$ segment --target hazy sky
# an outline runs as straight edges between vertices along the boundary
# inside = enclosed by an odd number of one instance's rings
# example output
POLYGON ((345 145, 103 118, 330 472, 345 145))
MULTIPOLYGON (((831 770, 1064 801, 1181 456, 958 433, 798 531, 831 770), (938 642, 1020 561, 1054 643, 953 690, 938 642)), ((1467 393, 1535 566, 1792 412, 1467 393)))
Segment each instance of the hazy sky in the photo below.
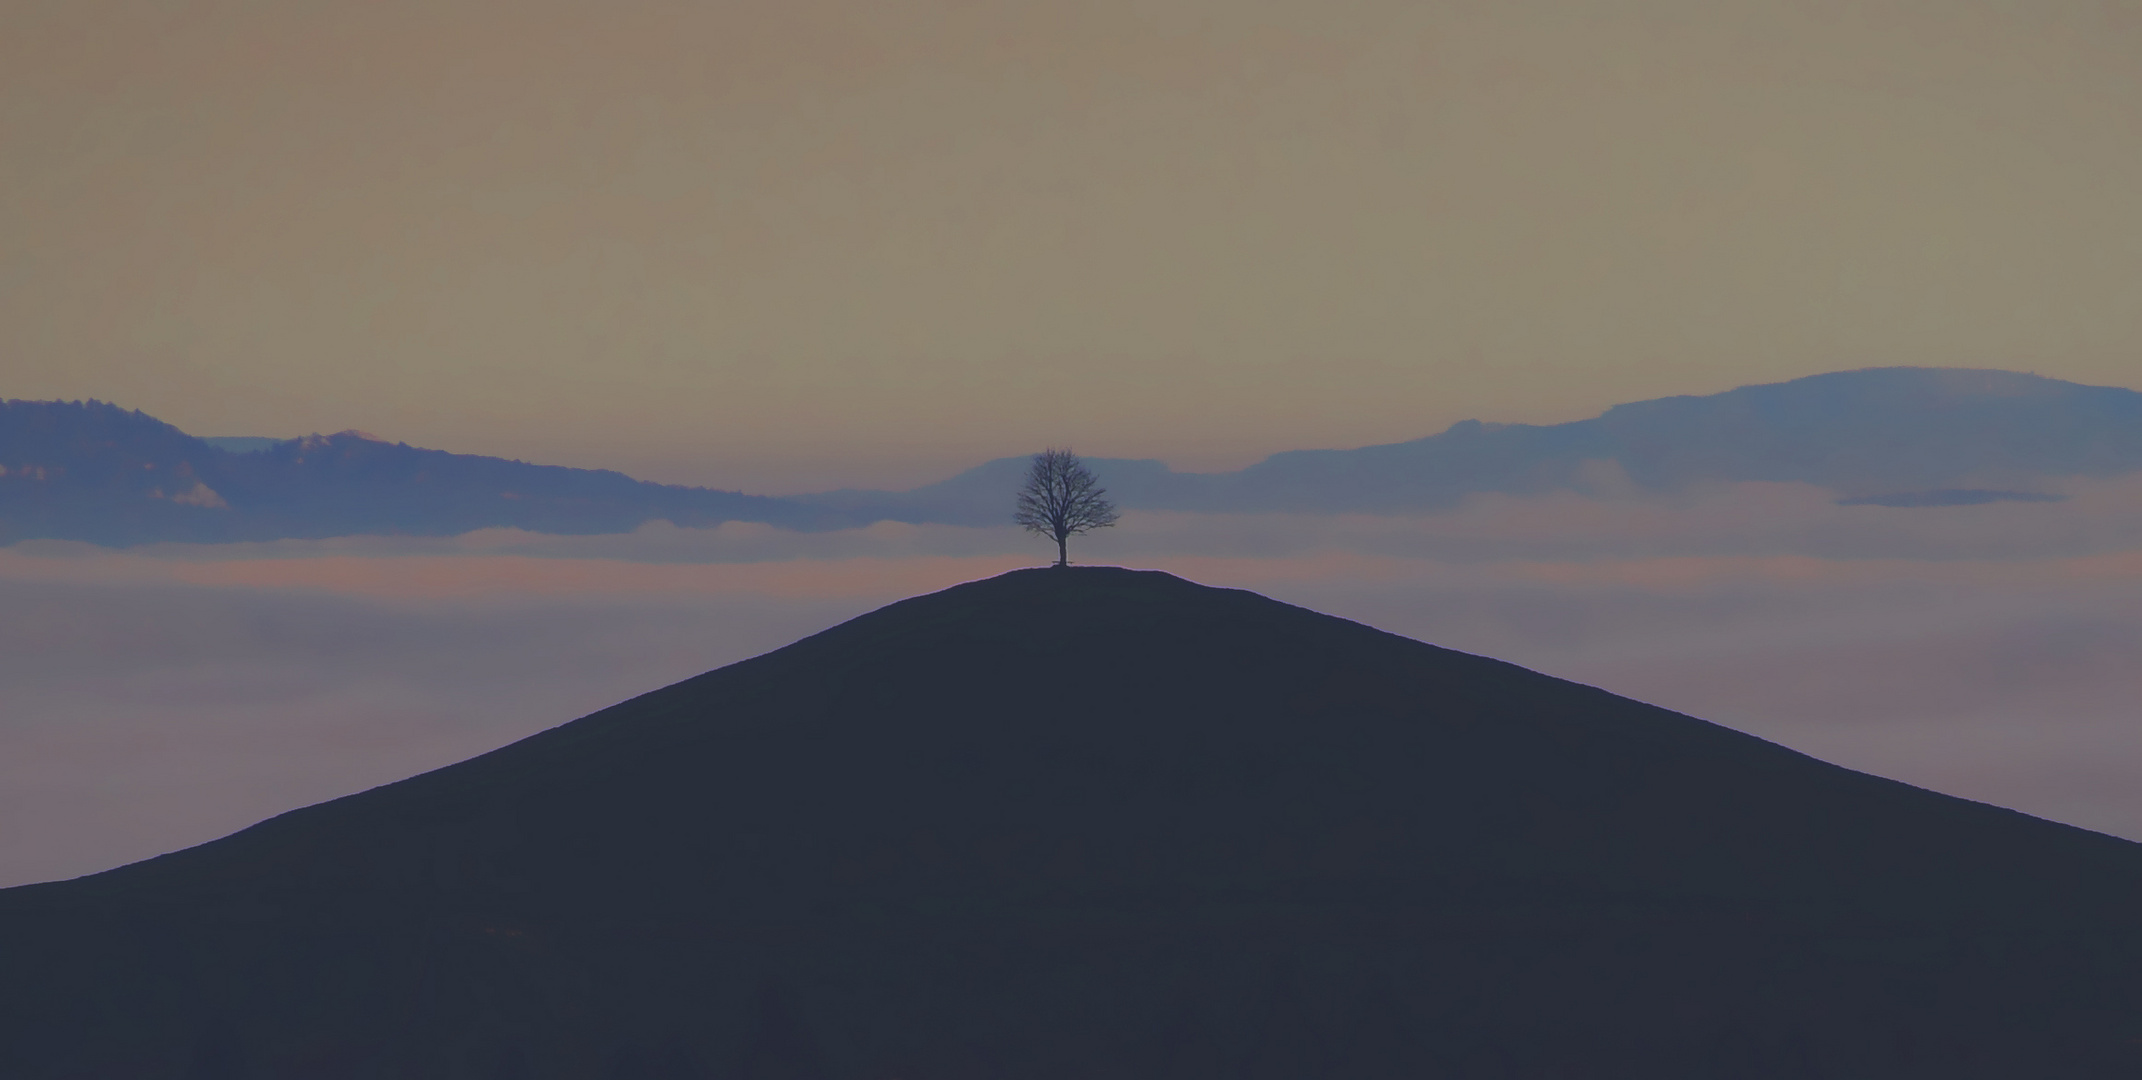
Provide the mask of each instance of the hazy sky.
POLYGON ((1277 449, 1404 440, 1466 418, 1561 421, 1626 400, 1879 364, 1991 366, 2132 386, 2142 351, 2142 4, 2122 0, 1501 0, 1431 4, 1413 0, 690 0, 0 0, 0 396, 114 399, 203 434, 290 434, 355 427, 421 444, 757 490, 922 482, 979 459, 1067 441, 1092 454, 1162 457, 1183 468, 1233 467, 1277 449))

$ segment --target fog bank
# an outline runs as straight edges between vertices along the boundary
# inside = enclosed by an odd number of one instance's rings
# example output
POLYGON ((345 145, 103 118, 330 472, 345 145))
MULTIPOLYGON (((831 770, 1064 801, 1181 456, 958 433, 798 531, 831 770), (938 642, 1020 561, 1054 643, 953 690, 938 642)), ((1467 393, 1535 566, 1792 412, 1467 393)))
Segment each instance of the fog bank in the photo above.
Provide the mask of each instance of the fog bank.
MULTIPOLYGON (((561 538, 497 531, 447 539, 383 538, 108 551, 77 545, 23 543, 0 553, 0 774, 0 885, 80 875, 210 839, 274 814, 449 763, 691 675, 764 651, 901 597, 1047 560, 1053 547, 1012 530, 887 525, 806 536, 759 526, 690 531, 657 525, 626 536, 561 538)), ((1306 519, 1131 515, 1115 531, 1073 541, 1076 558, 1163 569, 1212 585, 1245 588, 1437 644, 1494 656, 1729 725, 1854 768, 2142 840, 2142 544, 2130 536, 2141 500, 2113 486, 2061 503, 1902 510, 1809 503, 1803 491, 1747 488, 1673 505, 1606 499, 1483 500, 1431 517, 1306 519)))

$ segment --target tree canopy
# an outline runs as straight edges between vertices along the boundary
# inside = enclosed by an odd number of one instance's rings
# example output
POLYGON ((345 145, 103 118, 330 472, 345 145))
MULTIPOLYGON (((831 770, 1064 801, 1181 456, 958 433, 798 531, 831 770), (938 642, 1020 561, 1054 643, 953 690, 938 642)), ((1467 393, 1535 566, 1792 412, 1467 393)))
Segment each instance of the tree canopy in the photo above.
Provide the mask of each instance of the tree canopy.
POLYGON ((1058 567, 1068 566, 1067 543, 1068 537, 1115 524, 1119 517, 1094 476, 1071 450, 1050 448, 1036 455, 1018 497, 1013 522, 1056 541, 1059 551, 1058 567))

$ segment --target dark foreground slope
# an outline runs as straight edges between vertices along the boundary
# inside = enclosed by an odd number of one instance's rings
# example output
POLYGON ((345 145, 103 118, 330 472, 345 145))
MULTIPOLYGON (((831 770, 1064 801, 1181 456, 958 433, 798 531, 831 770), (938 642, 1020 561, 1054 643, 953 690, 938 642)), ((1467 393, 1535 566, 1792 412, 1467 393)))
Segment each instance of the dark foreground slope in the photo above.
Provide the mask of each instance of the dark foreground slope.
POLYGON ((221 841, 91 878, 0 892, 0 1076, 42 1077, 1183 1078, 2104 1078, 2142 1075, 2142 847, 1831 767, 1726 729, 1492 661, 1435 648, 1241 592, 1207 589, 1162 574, 1078 568, 1014 573, 894 605, 787 648, 653 693, 458 766, 281 817, 221 841))

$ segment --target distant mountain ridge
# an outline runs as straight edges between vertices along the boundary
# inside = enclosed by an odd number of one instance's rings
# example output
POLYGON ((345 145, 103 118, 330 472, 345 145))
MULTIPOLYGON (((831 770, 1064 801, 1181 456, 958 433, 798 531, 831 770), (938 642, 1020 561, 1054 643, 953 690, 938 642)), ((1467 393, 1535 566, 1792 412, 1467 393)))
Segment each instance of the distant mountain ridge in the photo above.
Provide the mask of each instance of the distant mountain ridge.
MULTIPOLYGON (((1233 473, 1180 473, 1155 460, 1087 458, 1111 496, 1123 508, 1221 513, 1419 513, 1451 508, 1470 495, 1682 490, 1697 484, 1757 481, 1806 483, 1829 490, 1841 504, 1900 509, 2059 499, 2063 481, 2142 471, 2142 393, 1990 369, 1875 368, 1615 406, 1597 417, 1548 426, 1464 421, 1424 439, 1352 449, 1287 451, 1233 473)), ((447 535, 496 525, 567 534, 626 532, 657 518, 688 527, 747 520, 801 529, 836 528, 883 520, 980 526, 1004 524, 1028 459, 1002 458, 908 491, 846 490, 783 498, 641 482, 616 472, 545 466, 389 444, 354 432, 292 440, 240 437, 196 438, 151 417, 101 403, 8 401, 0 410, 0 543, 47 536, 113 545, 392 533, 447 535)))
POLYGON ((266 450, 286 442, 297 441, 293 439, 281 439, 269 437, 243 436, 233 437, 202 437, 202 441, 218 449, 233 453, 251 453, 266 450))
POLYGON ((159 541, 220 542, 367 534, 453 535, 487 527, 515 527, 541 532, 572 534, 626 532, 656 517, 682 525, 711 525, 732 519, 809 529, 850 523, 838 512, 782 499, 643 482, 613 471, 574 469, 416 448, 351 432, 289 440, 247 440, 236 453, 142 413, 101 402, 30 402, 0 401, 0 544, 35 538, 74 539, 118 547, 159 541))
MULTIPOLYGON (((1425 439, 1353 449, 1287 451, 1232 474, 1178 473, 1153 460, 1087 459, 1114 499, 1127 508, 1216 512, 1401 513, 1448 509, 1470 494, 1615 489, 1671 491, 1702 483, 1763 481, 1813 483, 1851 504, 1908 507, 2058 499, 2047 487, 2067 478, 2112 476, 2142 470, 2142 393, 2125 388, 2088 386, 2022 373, 1979 369, 1873 368, 1740 388, 1716 395, 1672 397, 1616 406, 1595 418, 1551 425, 1495 424, 1468 419, 1425 439)), ((820 505, 903 520, 977 523, 996 520, 1025 459, 995 460, 947 480, 905 492, 845 491, 802 497, 820 505)))

